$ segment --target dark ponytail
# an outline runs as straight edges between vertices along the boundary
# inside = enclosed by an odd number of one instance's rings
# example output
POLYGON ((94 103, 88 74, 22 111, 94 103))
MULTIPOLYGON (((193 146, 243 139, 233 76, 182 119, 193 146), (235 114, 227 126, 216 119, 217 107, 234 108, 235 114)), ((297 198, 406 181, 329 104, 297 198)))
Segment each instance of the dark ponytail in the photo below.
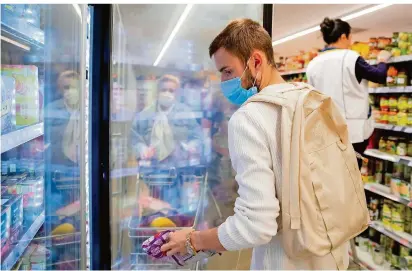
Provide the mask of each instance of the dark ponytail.
POLYGON ((338 41, 342 34, 344 34, 348 37, 351 31, 351 29, 350 25, 346 22, 341 20, 342 19, 337 19, 333 20, 327 17, 326 17, 320 25, 321 31, 322 32, 324 41, 329 45, 338 41))

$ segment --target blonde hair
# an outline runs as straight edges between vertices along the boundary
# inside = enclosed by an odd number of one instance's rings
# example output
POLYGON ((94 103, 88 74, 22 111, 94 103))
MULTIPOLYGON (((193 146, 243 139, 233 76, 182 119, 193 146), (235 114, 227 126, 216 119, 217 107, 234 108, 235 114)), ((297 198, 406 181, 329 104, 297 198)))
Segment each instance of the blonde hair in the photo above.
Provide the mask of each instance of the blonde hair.
POLYGON ((58 78, 57 83, 59 90, 62 90, 63 88, 63 84, 65 79, 74 79, 79 80, 80 78, 79 73, 75 72, 77 71, 69 70, 68 70, 61 73, 58 78))
POLYGON ((165 82, 172 82, 176 84, 178 89, 179 87, 180 89, 180 79, 178 77, 168 74, 164 75, 158 80, 158 85, 159 85, 165 82))

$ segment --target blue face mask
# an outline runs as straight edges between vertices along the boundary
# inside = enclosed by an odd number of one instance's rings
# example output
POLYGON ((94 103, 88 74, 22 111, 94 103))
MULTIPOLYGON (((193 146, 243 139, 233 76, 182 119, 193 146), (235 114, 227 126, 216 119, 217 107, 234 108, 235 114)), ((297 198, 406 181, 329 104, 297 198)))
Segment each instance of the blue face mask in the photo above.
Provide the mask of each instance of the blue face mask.
POLYGON ((256 78, 258 77, 256 77, 252 87, 248 89, 244 89, 241 84, 241 79, 243 76, 245 72, 248 67, 248 65, 246 65, 246 67, 241 77, 237 77, 223 82, 221 82, 221 88, 224 95, 230 102, 237 105, 241 105, 249 99, 249 98, 257 93, 257 87, 255 86, 256 78))

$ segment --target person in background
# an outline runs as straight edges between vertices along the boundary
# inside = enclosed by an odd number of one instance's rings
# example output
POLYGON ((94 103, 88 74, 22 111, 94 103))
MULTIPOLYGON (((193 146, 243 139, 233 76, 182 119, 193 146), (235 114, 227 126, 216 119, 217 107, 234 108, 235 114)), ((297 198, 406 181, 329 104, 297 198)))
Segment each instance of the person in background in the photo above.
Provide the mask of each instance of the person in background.
POLYGON ((369 105, 367 81, 382 84, 386 84, 387 68, 386 63, 392 54, 383 50, 379 53, 378 58, 379 63, 376 67, 368 64, 357 52, 350 50, 352 42, 351 26, 346 22, 339 19, 332 20, 326 17, 320 26, 324 41, 327 45, 316 58, 313 59, 309 64, 306 71, 309 84, 332 98, 346 118, 348 126, 350 138, 356 152, 362 154, 365 150, 368 144, 368 139, 374 131, 373 122, 369 105))
POLYGON ((146 108, 136 116, 133 122, 131 130, 131 143, 136 154, 137 160, 155 161, 159 165, 174 167, 188 166, 189 160, 191 155, 198 155, 201 151, 201 138, 202 130, 196 119, 192 114, 192 110, 185 105, 177 101, 176 95, 180 85, 180 79, 172 75, 164 75, 158 81, 158 100, 146 108))

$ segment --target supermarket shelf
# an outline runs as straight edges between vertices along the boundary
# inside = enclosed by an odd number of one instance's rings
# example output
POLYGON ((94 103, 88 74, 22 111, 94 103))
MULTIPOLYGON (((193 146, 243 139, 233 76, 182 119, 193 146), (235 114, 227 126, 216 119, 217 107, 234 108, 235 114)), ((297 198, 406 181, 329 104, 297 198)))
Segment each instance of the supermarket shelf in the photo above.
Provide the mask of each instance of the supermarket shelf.
POLYGON ((356 250, 356 254, 357 252, 358 259, 354 259, 352 256, 352 255, 351 251, 350 254, 355 263, 359 264, 363 269, 368 270, 390 270, 390 264, 386 263, 383 266, 379 265, 378 265, 374 262, 371 254, 362 250, 357 247, 356 250))
POLYGON ((302 69, 289 71, 280 72, 280 75, 285 76, 283 75, 288 75, 301 74, 306 72, 306 68, 302 69))
MULTIPOLYGON (((402 56, 394 57, 390 58, 388 62, 386 63, 396 63, 403 62, 412 61, 412 55, 404 55, 402 56)), ((368 62, 370 65, 374 65, 378 64, 377 60, 368 60, 368 62)))
POLYGON ((1 136, 1 153, 3 153, 36 138, 44 134, 44 125, 43 123, 39 123, 34 125, 23 128, 6 134, 1 136))
POLYGON ((412 133, 412 127, 402 126, 393 125, 385 124, 375 123, 374 127, 377 129, 390 130, 400 132, 408 133, 412 133))
POLYGON ((135 176, 135 177, 139 174, 139 170, 137 166, 136 167, 130 168, 125 168, 115 169, 110 172, 110 178, 114 179, 115 178, 119 178, 131 176, 135 176))
POLYGON ((22 48, 19 44, 23 45, 28 47, 28 52, 33 47, 37 49, 42 49, 44 46, 44 34, 42 31, 38 31, 39 35, 37 39, 28 36, 18 31, 13 28, 2 22, 1 23, 1 35, 11 40, 12 40, 12 44, 22 48))
POLYGON ((20 258, 23 254, 25 250, 39 230, 40 228, 43 224, 45 220, 45 215, 43 211, 36 219, 26 232, 21 238, 19 242, 12 250, 9 254, 4 260, 1 265, 1 270, 11 270, 11 269, 20 258))
POLYGON ((383 185, 376 183, 368 183, 364 185, 364 187, 365 189, 374 193, 382 196, 389 199, 405 205, 411 207, 412 207, 411 203, 409 200, 399 196, 395 195, 390 192, 390 188, 384 185, 383 185))
POLYGON ((385 87, 369 88, 369 93, 373 94, 377 94, 382 93, 382 94, 387 93, 412 93, 412 86, 398 86, 396 87, 385 87))
POLYGON ((365 155, 373 157, 380 159, 385 160, 396 163, 401 163, 410 166, 412 166, 412 157, 402 156, 394 155, 382 152, 376 149, 369 149, 364 152, 365 155))
POLYGON ((411 249, 412 249, 412 235, 409 234, 404 232, 397 232, 390 229, 385 228, 381 222, 379 221, 373 221, 370 225, 370 227, 374 228, 376 230, 398 242, 403 245, 411 249))

